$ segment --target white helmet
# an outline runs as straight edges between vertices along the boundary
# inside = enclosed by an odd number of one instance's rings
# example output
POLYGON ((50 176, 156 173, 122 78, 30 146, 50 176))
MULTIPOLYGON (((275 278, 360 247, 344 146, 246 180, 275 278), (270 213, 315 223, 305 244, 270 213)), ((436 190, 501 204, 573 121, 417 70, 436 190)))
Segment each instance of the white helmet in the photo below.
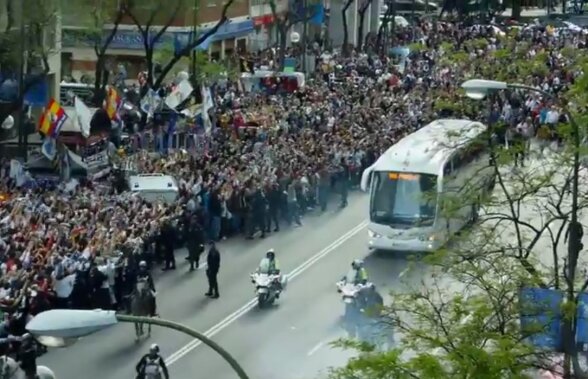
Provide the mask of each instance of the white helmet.
POLYGON ((358 269, 362 268, 364 264, 363 260, 359 259, 354 259, 351 264, 351 265, 353 269, 358 269))
POLYGON ((147 265, 146 261, 142 260, 144 261, 140 261, 139 263, 139 267, 147 267, 147 265))

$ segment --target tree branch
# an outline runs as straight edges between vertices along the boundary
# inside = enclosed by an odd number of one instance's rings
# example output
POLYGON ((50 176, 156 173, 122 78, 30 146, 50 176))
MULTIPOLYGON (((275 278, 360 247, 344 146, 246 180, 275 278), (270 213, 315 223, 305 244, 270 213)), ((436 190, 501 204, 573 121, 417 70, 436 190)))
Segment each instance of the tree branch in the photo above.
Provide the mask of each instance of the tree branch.
POLYGON ((236 0, 228 0, 226 4, 224 5, 221 13, 221 17, 214 27, 209 30, 193 42, 188 44, 178 52, 174 52, 174 56, 170 60, 163 68, 161 73, 153 85, 153 89, 158 89, 161 85, 167 74, 169 73, 176 63, 180 61, 184 56, 188 55, 191 51, 199 46, 211 36, 215 34, 218 30, 228 19, 227 14, 230 7, 234 2, 236 0))

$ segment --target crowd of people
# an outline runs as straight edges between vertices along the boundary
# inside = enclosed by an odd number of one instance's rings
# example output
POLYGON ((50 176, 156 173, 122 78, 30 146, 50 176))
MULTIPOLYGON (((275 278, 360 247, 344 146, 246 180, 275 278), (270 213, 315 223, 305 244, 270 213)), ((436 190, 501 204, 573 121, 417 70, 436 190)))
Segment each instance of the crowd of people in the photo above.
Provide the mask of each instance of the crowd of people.
MULTIPOLYGON (((126 297, 132 290, 139 262, 144 261, 149 265, 165 260, 165 269, 175 269, 174 249, 186 245, 193 270, 206 242, 232 238, 263 238, 290 225, 299 226, 308 212, 323 212, 335 204, 331 201, 336 195, 338 206, 346 207, 348 190, 358 184, 362 171, 399 138, 439 117, 482 118, 504 126, 504 138, 515 139, 519 136, 535 136, 552 141, 563 112, 548 99, 534 94, 500 93, 491 99, 489 116, 487 107, 469 105, 461 98, 459 87, 463 80, 476 77, 499 77, 536 86, 550 93, 562 92, 582 73, 572 65, 575 56, 569 50, 586 48, 586 36, 571 30, 555 30, 538 26, 517 30, 515 38, 506 38, 495 27, 423 22, 414 30, 398 29, 396 39, 401 44, 411 42, 412 53, 401 69, 389 56, 370 56, 353 52, 348 58, 336 53, 318 55, 317 71, 307 77, 305 86, 292 93, 244 93, 236 83, 228 83, 217 91, 212 131, 204 152, 197 155, 181 150, 157 159, 142 151, 133 157, 139 171, 171 173, 178 180, 181 196, 175 204, 151 204, 118 189, 113 178, 109 185, 82 180, 76 183, 48 183, 31 188, 16 188, 10 177, 10 165, 4 160, 0 177, 0 301, 7 306, 20 297, 25 300, 15 306, 31 314, 53 307, 126 309, 126 297), (546 65, 523 73, 521 61, 537 61, 537 56, 546 56, 546 65), (264 113, 264 122, 256 128, 242 127, 253 113, 264 113), (500 56, 500 51, 511 51, 509 56, 500 56)), ((259 53, 254 58, 257 64, 271 65, 273 57, 259 53)))

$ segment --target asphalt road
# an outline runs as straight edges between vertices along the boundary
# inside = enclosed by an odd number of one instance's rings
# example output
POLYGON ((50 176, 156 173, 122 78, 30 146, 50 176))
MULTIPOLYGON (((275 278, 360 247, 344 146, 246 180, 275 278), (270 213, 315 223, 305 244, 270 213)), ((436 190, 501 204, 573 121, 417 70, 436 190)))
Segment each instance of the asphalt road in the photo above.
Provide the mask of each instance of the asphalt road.
MULTIPOLYGON (((238 358, 252 378, 266 379, 285 378, 314 378, 319 370, 345 361, 347 354, 330 350, 327 343, 341 335, 336 321, 342 310, 342 305, 334 285, 335 281, 347 271, 352 258, 368 255, 366 222, 368 198, 364 195, 353 194, 345 210, 332 210, 321 216, 308 215, 300 228, 288 228, 265 239, 246 241, 240 239, 230 240, 219 244, 221 253, 221 268, 219 276, 220 299, 213 300, 203 296, 207 288, 205 274, 201 271, 189 273, 181 252, 177 253, 178 270, 161 276, 157 282, 159 312, 162 317, 179 322, 209 335, 238 358), (284 273, 291 273, 293 279, 279 303, 273 309, 257 310, 253 302, 254 294, 248 275, 256 268, 265 251, 272 247, 276 249, 284 273)), ((190 338, 169 330, 154 328, 150 338, 136 344, 132 325, 119 325, 85 338, 69 348, 52 350, 40 359, 39 363, 51 367, 60 379, 99 378, 124 379, 134 377, 134 365, 152 342, 158 343, 169 363, 173 378, 235 378, 229 367, 204 346, 194 346, 190 338)), ((406 266, 406 260, 371 255, 367 260, 368 269, 377 286, 389 288, 399 284, 398 275, 406 266)), ((422 276, 417 274, 414 279, 416 284, 422 276)))
MULTIPOLYGON (((349 269, 349 262, 354 258, 367 253, 365 228, 340 245, 337 249, 294 279, 289 285, 281 299, 272 308, 266 309, 255 308, 238 318, 215 336, 215 341, 226 348, 240 363, 252 379, 312 379, 321 377, 329 367, 343 365, 353 353, 333 348, 330 343, 345 335, 339 324, 339 319, 343 312, 343 305, 335 287, 336 280, 349 269)), ((174 379, 202 378, 233 379, 237 377, 228 364, 211 350, 201 346, 180 359, 172 358, 171 372, 174 379)), ((367 269, 371 279, 382 292, 393 287, 418 284, 423 276, 423 266, 415 267, 399 280, 399 274, 406 268, 407 260, 400 257, 372 254, 365 259, 367 269)))

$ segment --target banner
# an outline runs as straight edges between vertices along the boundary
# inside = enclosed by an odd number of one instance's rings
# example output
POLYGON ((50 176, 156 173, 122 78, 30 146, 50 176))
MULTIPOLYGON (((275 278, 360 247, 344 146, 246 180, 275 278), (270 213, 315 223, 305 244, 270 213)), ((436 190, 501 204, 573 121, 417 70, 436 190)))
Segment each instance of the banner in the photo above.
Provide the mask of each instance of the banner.
POLYGON ((97 170, 109 165, 109 158, 107 150, 103 150, 95 154, 83 157, 82 161, 86 164, 89 171, 97 170))
POLYGON ((520 319, 521 329, 523 334, 531 344, 539 348, 560 351, 562 343, 562 336, 561 331, 563 292, 551 289, 535 288, 522 288, 519 293, 520 297, 521 315, 520 319))

